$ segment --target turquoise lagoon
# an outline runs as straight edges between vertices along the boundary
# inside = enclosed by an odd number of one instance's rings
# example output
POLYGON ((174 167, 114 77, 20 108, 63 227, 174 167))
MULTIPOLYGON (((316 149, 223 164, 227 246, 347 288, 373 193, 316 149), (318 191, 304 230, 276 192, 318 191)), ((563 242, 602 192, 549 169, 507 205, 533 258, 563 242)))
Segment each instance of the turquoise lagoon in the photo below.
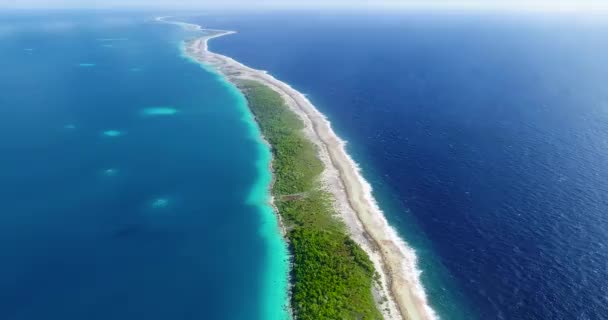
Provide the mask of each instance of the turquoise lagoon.
POLYGON ((268 166, 271 156, 240 92, 218 75, 181 56, 180 43, 196 35, 165 24, 152 23, 149 16, 112 13, 107 16, 76 12, 45 14, 21 12, 4 20, 11 26, 10 32, 0 33, 0 57, 4 64, 0 79, 3 94, 0 100, 0 200, 3 206, 0 218, 0 293, 0 319, 22 319, 286 319, 288 255, 275 214, 268 203, 271 178, 268 166), (114 45, 109 51, 100 44, 114 45), (50 30, 49 26, 66 26, 50 30))

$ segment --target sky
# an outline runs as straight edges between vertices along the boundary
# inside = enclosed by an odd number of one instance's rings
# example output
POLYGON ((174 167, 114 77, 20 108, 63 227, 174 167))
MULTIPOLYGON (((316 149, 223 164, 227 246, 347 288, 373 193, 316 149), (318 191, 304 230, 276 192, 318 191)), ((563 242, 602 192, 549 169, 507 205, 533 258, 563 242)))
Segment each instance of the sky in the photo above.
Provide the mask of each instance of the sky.
POLYGON ((560 11, 608 11, 608 0, 375 0, 242 0, 0 0, 0 7, 9 8, 119 8, 137 7, 160 8, 243 9, 265 9, 269 8, 288 9, 342 8, 347 9, 434 9, 463 10, 475 9, 490 10, 560 11))

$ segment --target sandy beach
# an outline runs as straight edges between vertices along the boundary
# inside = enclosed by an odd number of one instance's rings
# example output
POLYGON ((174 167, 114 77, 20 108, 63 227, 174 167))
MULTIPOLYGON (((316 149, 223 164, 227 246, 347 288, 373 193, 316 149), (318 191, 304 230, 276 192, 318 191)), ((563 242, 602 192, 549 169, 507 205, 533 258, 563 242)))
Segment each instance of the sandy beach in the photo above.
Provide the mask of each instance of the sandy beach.
POLYGON ((208 51, 207 43, 210 39, 235 33, 231 31, 204 29, 198 25, 169 21, 161 17, 155 20, 179 25, 189 30, 201 30, 208 34, 185 43, 185 53, 193 59, 213 68, 237 85, 241 80, 255 80, 271 88, 281 95, 289 107, 301 118, 305 125, 304 133, 318 148, 318 155, 326 167, 321 177, 325 188, 334 196, 336 211, 347 226, 351 236, 369 255, 380 275, 380 285, 375 285, 375 296, 380 310, 386 319, 400 319, 423 320, 438 318, 430 307, 419 278, 420 272, 416 265, 416 256, 413 250, 400 239, 396 232, 388 223, 373 197, 370 184, 363 178, 357 165, 347 153, 345 147, 345 142, 336 135, 326 117, 317 110, 305 96, 285 83, 276 79, 264 71, 250 68, 229 57, 208 51))

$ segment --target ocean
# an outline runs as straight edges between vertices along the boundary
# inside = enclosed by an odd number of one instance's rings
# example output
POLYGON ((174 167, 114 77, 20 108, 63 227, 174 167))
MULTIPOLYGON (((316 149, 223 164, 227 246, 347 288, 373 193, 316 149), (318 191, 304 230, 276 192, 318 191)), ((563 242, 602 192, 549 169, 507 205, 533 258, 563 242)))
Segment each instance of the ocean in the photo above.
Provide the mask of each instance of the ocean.
POLYGON ((607 315, 608 241, 608 89, 608 41, 608 24, 601 17, 551 14, 401 13, 336 14, 328 12, 243 14, 234 13, 191 15, 187 20, 208 27, 235 30, 239 33, 210 41, 210 49, 229 56, 251 67, 265 70, 304 93, 329 119, 340 136, 348 141, 348 150, 360 165, 390 223, 417 252, 421 277, 432 306, 443 319, 605 319, 607 315))
POLYGON ((286 304, 288 254, 272 209, 268 204, 270 178, 270 151, 265 144, 240 92, 218 75, 185 58, 180 50, 181 41, 195 36, 175 26, 153 22, 151 13, 4 11, 0 23, 0 257, 0 319, 278 319, 287 319, 286 304))

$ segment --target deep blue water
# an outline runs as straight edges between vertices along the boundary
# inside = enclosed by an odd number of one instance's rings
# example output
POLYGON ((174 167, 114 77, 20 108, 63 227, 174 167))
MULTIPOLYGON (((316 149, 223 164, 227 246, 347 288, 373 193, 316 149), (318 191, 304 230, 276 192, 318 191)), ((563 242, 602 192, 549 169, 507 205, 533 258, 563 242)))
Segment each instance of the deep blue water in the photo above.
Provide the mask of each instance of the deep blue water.
POLYGON ((238 30, 238 34, 212 41, 211 48, 253 67, 267 70, 305 93, 328 116, 373 185, 382 208, 410 245, 417 249, 424 282, 433 306, 444 319, 599 319, 608 318, 608 216, 608 40, 608 24, 595 17, 530 15, 514 16, 484 16, 469 14, 338 15, 313 13, 296 15, 206 15, 189 19, 210 27, 238 30))
POLYGON ((268 154, 239 92, 216 75, 180 56, 179 41, 192 36, 173 26, 151 23, 148 15, 129 13, 64 13, 56 12, 2 12, 0 32, 0 319, 281 319, 285 314, 276 299, 284 296, 284 281, 276 265, 285 267, 284 250, 273 213, 267 206, 268 154), (148 115, 145 110, 156 106, 177 111, 172 115, 148 115), (272 310, 268 309, 269 296, 273 295, 272 310), (269 285, 268 270, 275 277, 269 285))

